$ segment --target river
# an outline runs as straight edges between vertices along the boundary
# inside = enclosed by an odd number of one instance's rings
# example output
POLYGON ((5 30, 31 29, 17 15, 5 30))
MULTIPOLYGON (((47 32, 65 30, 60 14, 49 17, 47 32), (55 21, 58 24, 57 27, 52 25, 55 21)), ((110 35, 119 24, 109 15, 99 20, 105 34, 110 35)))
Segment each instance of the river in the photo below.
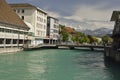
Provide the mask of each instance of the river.
POLYGON ((48 49, 44 50, 28 51, 19 52, 12 54, 0 54, 0 80, 120 80, 120 68, 117 66, 113 66, 105 63, 104 60, 103 54, 102 52, 98 52, 79 50, 70 50, 52 49, 48 49))

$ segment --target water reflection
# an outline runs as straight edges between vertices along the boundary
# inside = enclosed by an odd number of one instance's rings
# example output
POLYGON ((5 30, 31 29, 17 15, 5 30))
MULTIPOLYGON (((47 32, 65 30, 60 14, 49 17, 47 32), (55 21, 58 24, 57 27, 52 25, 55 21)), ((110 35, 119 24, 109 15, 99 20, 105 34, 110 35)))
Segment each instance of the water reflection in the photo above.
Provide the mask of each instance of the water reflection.
POLYGON ((104 59, 105 60, 104 63, 106 67, 109 72, 110 74, 111 72, 112 79, 110 80, 120 80, 120 64, 116 63, 115 62, 104 59))
POLYGON ((77 50, 36 50, 38 51, 33 51, 21 52, 18 54, 13 54, 1 55, 0 53, 0 80, 21 80, 22 77, 22 80, 120 80, 120 70, 118 65, 104 61, 104 57, 102 52, 85 51, 77 50))

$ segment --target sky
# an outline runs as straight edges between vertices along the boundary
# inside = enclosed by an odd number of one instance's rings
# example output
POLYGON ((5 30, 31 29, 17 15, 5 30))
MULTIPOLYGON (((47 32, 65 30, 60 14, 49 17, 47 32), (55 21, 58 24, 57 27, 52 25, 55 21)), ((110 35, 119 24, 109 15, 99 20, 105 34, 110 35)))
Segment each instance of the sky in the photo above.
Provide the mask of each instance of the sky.
POLYGON ((115 10, 120 10, 120 0, 7 0, 8 3, 29 3, 46 11, 51 16, 59 19, 60 24, 62 24, 66 26, 75 28, 76 29, 80 29, 82 30, 87 29, 94 30, 100 28, 108 28, 113 29, 114 27, 114 22, 112 22, 110 21, 112 13, 115 10))

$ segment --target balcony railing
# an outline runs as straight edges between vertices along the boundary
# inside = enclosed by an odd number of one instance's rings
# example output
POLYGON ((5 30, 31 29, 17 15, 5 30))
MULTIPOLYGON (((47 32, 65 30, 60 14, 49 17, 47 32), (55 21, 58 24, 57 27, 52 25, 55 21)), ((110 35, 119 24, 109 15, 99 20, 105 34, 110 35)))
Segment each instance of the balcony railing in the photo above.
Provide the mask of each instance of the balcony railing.
MULTIPOLYGON (((16 46, 18 46, 18 44, 0 44, 0 47, 5 47, 3 46, 7 47, 16 46)), ((23 44, 19 44, 19 46, 23 46, 23 44)))
POLYGON ((19 34, 9 33, 0 32, 0 38, 7 38, 14 39, 18 39, 18 35, 19 37, 19 39, 24 39, 24 35, 23 34, 19 34))

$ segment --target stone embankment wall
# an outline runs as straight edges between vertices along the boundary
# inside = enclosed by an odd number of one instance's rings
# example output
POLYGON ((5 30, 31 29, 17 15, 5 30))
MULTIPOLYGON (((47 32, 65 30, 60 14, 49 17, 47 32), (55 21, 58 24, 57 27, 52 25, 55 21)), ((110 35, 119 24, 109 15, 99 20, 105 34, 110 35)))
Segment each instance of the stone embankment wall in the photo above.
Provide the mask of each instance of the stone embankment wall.
POLYGON ((0 53, 9 53, 21 51, 24 49, 15 47, 13 48, 0 48, 0 53))
POLYGON ((108 58, 117 62, 120 62, 120 51, 115 50, 111 47, 105 47, 105 53, 104 54, 105 58, 108 58))

